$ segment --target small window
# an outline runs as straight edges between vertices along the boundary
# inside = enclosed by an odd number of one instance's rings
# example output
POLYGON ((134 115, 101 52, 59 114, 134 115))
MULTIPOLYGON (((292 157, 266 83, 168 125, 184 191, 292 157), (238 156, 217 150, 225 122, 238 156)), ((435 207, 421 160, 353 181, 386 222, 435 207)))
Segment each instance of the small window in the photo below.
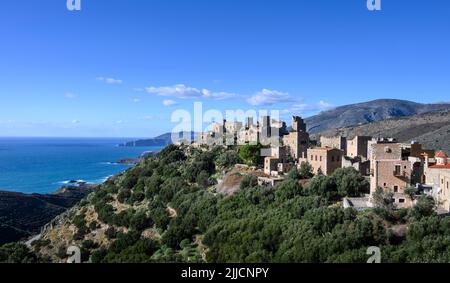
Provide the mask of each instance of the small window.
POLYGON ((320 162, 322 162, 322 156, 320 156, 320 162))
POLYGON ((387 185, 387 183, 384 183, 384 187, 388 186, 387 185))
POLYGON ((397 193, 398 193, 398 186, 394 186, 394 192, 397 193))
POLYGON ((399 203, 405 203, 405 199, 399 199, 399 203))
POLYGON ((331 159, 332 162, 336 161, 335 160, 334 156, 332 156, 331 159))
POLYGON ((318 160, 318 156, 316 154, 315 159, 316 162, 318 160))
POLYGON ((400 165, 396 165, 395 168, 394 175, 397 176, 401 174, 401 166, 400 165))

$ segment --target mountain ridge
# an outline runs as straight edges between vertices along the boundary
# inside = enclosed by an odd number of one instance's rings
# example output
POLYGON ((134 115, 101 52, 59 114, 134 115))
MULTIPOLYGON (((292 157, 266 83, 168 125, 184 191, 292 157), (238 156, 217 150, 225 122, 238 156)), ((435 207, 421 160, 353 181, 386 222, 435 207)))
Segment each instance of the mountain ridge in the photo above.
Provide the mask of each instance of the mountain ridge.
POLYGON ((405 117, 441 110, 450 109, 450 103, 436 103, 424 104, 411 101, 394 99, 379 99, 371 101, 340 106, 330 110, 324 111, 314 116, 305 119, 309 132, 313 134, 323 132, 332 129, 336 129, 381 121, 392 118, 405 117))
POLYGON ((377 137, 394 137, 400 142, 408 142, 417 141, 424 145, 425 148, 450 152, 450 110, 439 110, 406 117, 394 118, 372 123, 329 130, 316 134, 316 136, 320 135, 329 136, 343 136, 352 137, 356 135, 361 135, 377 137))

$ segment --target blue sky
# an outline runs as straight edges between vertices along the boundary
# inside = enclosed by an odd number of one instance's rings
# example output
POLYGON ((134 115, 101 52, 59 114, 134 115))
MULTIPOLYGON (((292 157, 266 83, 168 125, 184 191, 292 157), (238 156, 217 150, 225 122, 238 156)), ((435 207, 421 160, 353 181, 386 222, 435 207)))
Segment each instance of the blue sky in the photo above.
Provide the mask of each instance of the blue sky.
POLYGON ((378 12, 367 11, 366 0, 297 0, 293 1, 257 0, 82 0, 82 11, 72 13, 66 9, 66 0, 3 0, 0 10, 0 136, 147 137, 170 131, 176 125, 170 122, 171 113, 177 109, 192 110, 194 101, 204 102, 204 109, 279 109, 308 117, 330 107, 382 98, 394 98, 425 102, 450 101, 450 4, 449 0, 382 0, 383 10, 378 12))

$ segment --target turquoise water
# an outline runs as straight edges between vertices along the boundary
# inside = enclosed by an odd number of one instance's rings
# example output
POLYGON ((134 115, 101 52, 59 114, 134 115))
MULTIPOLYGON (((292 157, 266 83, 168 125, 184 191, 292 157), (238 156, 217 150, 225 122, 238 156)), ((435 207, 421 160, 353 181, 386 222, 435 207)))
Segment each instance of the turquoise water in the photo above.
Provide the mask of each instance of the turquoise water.
POLYGON ((145 151, 153 151, 160 150, 160 147, 118 147, 116 145, 130 140, 117 138, 111 139, 63 138, 0 138, 0 190, 28 193, 52 193, 70 180, 81 180, 91 183, 101 183, 110 176, 124 171, 131 166, 115 164, 121 158, 133 158, 138 157, 145 151))

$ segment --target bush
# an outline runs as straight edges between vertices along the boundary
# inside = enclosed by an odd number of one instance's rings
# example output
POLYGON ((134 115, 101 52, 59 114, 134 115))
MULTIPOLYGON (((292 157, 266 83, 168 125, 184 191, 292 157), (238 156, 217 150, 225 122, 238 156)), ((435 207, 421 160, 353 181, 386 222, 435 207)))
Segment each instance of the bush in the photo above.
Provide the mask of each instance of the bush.
POLYGON ((67 248, 65 246, 61 246, 59 247, 58 247, 56 255, 58 258, 63 259, 68 257, 67 252, 67 248))
POLYGON ((108 252, 109 251, 105 248, 100 248, 92 253, 91 257, 92 263, 102 263, 104 258, 105 258, 108 252))
POLYGON ((121 203, 126 203, 127 199, 131 197, 131 190, 127 189, 121 189, 119 192, 118 196, 117 194, 117 200, 121 203))
POLYGON ((97 221, 92 221, 89 225, 89 230, 94 231, 99 227, 99 225, 97 221))
POLYGON ((162 180, 160 176, 156 174, 153 174, 151 177, 146 179, 145 182, 145 186, 146 190, 145 191, 146 197, 147 199, 151 199, 156 195, 159 193, 161 184, 163 183, 162 180))
POLYGON ((428 196, 422 196, 418 198, 417 202, 410 210, 409 217, 414 219, 415 220, 419 220, 423 218, 424 217, 428 217, 436 215, 435 208, 436 210, 436 205, 435 201, 432 197, 428 196))
POLYGON ((113 220, 113 224, 120 227, 130 227, 131 220, 135 213, 136 212, 132 209, 129 209, 122 211, 118 214, 114 215, 113 220))
POLYGON ((117 236, 117 232, 115 228, 113 227, 109 227, 105 232, 106 237, 110 240, 115 239, 117 236))
POLYGON ((220 154, 217 159, 216 161, 217 165, 223 168, 230 168, 237 164, 241 163, 242 161, 239 155, 236 151, 232 150, 229 150, 225 152, 220 154))
POLYGON ((85 240, 84 242, 83 240, 81 247, 84 249, 89 249, 87 250, 96 249, 98 246, 99 245, 91 240, 85 240))
POLYGON ((103 222, 107 224, 109 224, 113 223, 115 215, 114 212, 114 208, 109 204, 101 203, 97 203, 94 207, 94 208, 98 215, 98 219, 103 222))
POLYGON ((128 200, 133 204, 137 202, 141 202, 145 199, 145 195, 144 192, 136 191, 138 192, 133 192, 133 194, 132 194, 130 199, 128 200))
POLYGON ((86 225, 85 215, 84 214, 80 214, 78 215, 77 215, 73 218, 72 223, 74 225, 78 228, 76 229, 85 229, 86 225))
POLYGON ((146 216, 145 212, 139 212, 132 217, 130 221, 130 228, 137 231, 142 231, 151 226, 151 222, 149 218, 146 216))
POLYGON ((258 185, 258 180, 256 176, 254 175, 245 175, 240 185, 240 189, 243 190, 245 189, 254 187, 258 185))
POLYGON ((154 209, 153 209, 150 211, 151 215, 151 220, 155 223, 156 227, 164 230, 166 229, 170 221, 170 218, 165 208, 163 207, 159 207, 154 209))
POLYGON ((203 188, 207 188, 209 185, 210 184, 209 175, 206 171, 201 171, 199 175, 198 175, 196 180, 198 185, 203 188))
POLYGON ((123 250, 129 247, 134 245, 140 238, 140 233, 132 230, 126 234, 120 233, 118 234, 117 239, 117 240, 112 243, 109 249, 109 252, 115 253, 119 253, 123 250))
POLYGON ((289 179, 283 182, 277 186, 276 193, 276 201, 280 202, 284 202, 291 199, 295 198, 296 196, 300 196, 302 192, 302 188, 296 180, 294 179, 289 178, 289 179))
POLYGON ((364 193, 369 191, 369 183, 357 170, 352 167, 342 168, 336 170, 331 176, 336 184, 339 196, 344 197, 348 196, 351 197, 357 197, 364 193))
POLYGON ((381 209, 388 211, 392 211, 394 208, 394 202, 393 193, 389 192, 386 192, 380 187, 379 186, 373 194, 373 202, 375 206, 381 209))
POLYGON ((311 164, 307 162, 302 162, 300 166, 299 173, 300 180, 301 179, 308 179, 312 178, 313 174, 313 168, 311 164))
MULTIPOLYGON (((124 180, 122 182, 122 186, 126 189, 131 190, 136 185, 138 181, 138 177, 136 173, 132 171, 128 171, 128 172, 125 176, 124 180)), ((135 169, 131 169, 133 170, 137 170, 136 167, 135 169)))
POLYGON ((31 252, 29 250, 24 244, 20 243, 9 243, 11 244, 6 244, 2 246, 0 246, 0 263, 34 263, 38 262, 38 258, 31 252))
POLYGON ((262 159, 261 152, 262 147, 259 143, 258 145, 244 145, 239 148, 239 156, 241 160, 242 160, 247 164, 251 166, 257 166, 257 165, 262 163, 263 157, 262 159))

